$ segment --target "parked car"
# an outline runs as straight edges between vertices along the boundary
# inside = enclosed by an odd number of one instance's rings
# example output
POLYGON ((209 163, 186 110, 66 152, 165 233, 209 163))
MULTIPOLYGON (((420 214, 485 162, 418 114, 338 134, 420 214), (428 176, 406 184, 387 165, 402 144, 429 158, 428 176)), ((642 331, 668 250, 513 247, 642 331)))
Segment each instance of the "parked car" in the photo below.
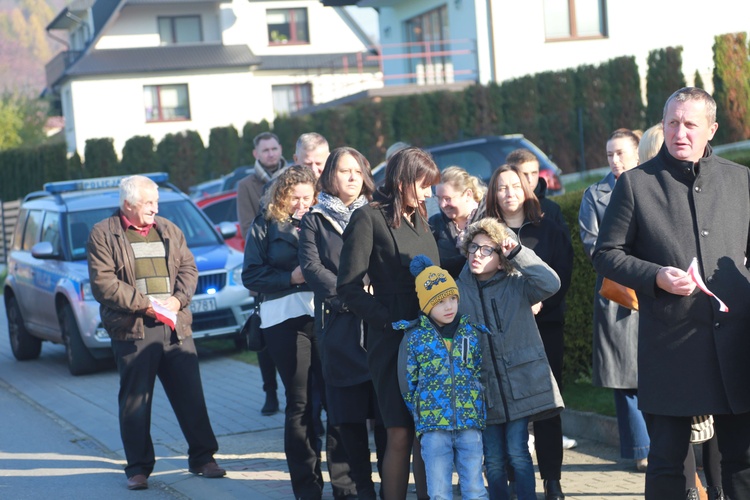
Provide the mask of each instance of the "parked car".
POLYGON ((233 248, 244 253, 245 241, 241 234, 240 225, 238 221, 237 202, 237 190, 230 191, 208 196, 195 200, 198 207, 202 209, 209 218, 217 227, 223 223, 232 223, 236 228, 236 234, 230 238, 226 238, 226 243, 233 248))
MULTIPOLYGON (((88 275, 86 247, 89 233, 94 224, 111 215, 119 206, 119 184, 122 176, 78 181, 46 183, 43 191, 28 194, 22 202, 9 253, 8 272, 4 287, 4 296, 12 351, 17 360, 35 359, 40 355, 42 340, 65 345, 69 370, 74 375, 92 372, 99 368, 101 361, 112 357, 110 340, 101 323, 98 304, 92 296, 88 275)), ((195 258, 199 274, 198 284, 190 308, 193 313, 193 333, 195 338, 227 336, 234 338, 238 346, 242 344, 238 332, 253 309, 253 301, 241 281, 243 255, 225 244, 223 239, 233 236, 237 230, 231 225, 223 224, 221 235, 202 211, 183 193, 168 183, 167 174, 150 174, 160 186, 159 214, 180 227, 195 258)))
POLYGON ((209 196, 236 189, 239 182, 241 180, 254 170, 252 166, 241 166, 236 168, 230 173, 215 179, 203 182, 189 188, 189 194, 192 199, 200 199, 209 196))
MULTIPOLYGON (((445 144, 431 146, 422 148, 431 153, 440 170, 450 166, 459 166, 481 179, 486 185, 494 170, 505 162, 507 155, 512 151, 519 148, 529 149, 539 159, 540 169, 540 177, 544 178, 547 184, 547 195, 563 194, 564 188, 559 177, 561 170, 537 146, 520 134, 494 136, 458 141, 445 144)), ((385 170, 384 162, 373 169, 373 174, 377 185, 381 185, 384 180, 385 170)))

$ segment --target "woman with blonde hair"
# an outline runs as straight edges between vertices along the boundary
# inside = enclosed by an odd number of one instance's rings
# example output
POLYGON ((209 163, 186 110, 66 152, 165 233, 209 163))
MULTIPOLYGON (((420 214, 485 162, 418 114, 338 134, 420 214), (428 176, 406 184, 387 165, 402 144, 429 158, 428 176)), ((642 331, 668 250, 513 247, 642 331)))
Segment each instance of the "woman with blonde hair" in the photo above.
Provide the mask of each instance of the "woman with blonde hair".
POLYGON ((647 129, 643 134, 637 147, 639 164, 647 161, 656 156, 664 142, 663 124, 660 122, 655 125, 647 129))
POLYGON ((440 264, 445 269, 456 279, 467 260, 459 248, 462 235, 469 224, 481 217, 484 197, 487 189, 479 178, 471 175, 461 167, 452 166, 442 170, 440 183, 435 188, 440 211, 429 219, 430 228, 437 243, 440 256, 440 264))

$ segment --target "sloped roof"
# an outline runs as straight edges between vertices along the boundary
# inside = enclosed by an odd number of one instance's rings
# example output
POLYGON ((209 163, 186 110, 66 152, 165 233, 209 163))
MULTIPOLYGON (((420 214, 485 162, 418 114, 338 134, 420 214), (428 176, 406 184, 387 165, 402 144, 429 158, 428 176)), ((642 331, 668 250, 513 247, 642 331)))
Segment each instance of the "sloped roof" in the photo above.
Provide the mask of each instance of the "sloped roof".
POLYGON ((349 70, 355 70, 358 66, 358 55, 360 55, 362 65, 367 68, 378 67, 378 61, 374 58, 368 59, 368 56, 374 56, 374 54, 369 52, 362 52, 360 53, 346 53, 324 54, 264 56, 260 56, 261 63, 257 70, 299 70, 316 69, 320 68, 325 69, 341 69, 345 67, 345 60, 349 70))
POLYGON ((238 67, 249 67, 259 64, 262 60, 251 52, 247 45, 195 44, 186 44, 155 47, 97 50, 89 52, 65 72, 66 76, 77 76, 134 73, 191 70, 238 67))

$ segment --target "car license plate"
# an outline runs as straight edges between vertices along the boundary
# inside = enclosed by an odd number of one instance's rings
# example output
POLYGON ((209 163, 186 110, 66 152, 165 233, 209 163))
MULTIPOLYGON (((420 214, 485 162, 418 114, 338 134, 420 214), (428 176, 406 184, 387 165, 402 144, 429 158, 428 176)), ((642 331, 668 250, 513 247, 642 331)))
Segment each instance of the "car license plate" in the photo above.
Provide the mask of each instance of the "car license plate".
POLYGON ((192 313, 197 313, 208 312, 213 311, 217 309, 216 302, 217 301, 213 298, 206 299, 192 300, 190 304, 190 309, 192 313))

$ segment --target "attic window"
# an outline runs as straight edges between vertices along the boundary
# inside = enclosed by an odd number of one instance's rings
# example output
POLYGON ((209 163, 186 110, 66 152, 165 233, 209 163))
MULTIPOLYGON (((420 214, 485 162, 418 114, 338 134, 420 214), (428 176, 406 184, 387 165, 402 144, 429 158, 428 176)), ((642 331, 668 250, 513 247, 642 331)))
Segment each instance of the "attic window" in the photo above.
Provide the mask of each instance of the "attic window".
POLYGON ((188 86, 185 84, 178 85, 144 86, 144 98, 146 122, 183 121, 190 119, 190 114, 188 92, 188 86))
POLYGON ((266 18, 268 29, 268 37, 269 45, 296 44, 306 44, 310 43, 309 36, 307 10, 306 8, 295 8, 293 9, 270 9, 266 11, 266 18))
POLYGON ((158 17, 157 19, 161 45, 167 45, 185 43, 194 43, 203 41, 200 16, 177 16, 175 17, 158 17))

